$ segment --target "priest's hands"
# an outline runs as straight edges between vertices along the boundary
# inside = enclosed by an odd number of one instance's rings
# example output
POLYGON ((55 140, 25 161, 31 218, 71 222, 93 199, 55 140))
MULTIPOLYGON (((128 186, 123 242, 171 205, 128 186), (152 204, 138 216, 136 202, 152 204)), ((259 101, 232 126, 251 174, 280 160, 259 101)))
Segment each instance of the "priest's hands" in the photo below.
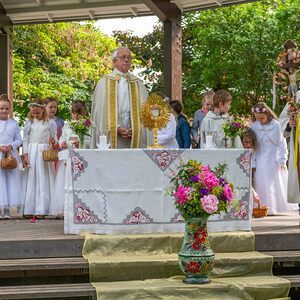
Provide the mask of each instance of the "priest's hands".
POLYGON ((117 130, 118 135, 122 137, 123 138, 131 139, 132 135, 132 129, 130 129, 119 127, 117 130))

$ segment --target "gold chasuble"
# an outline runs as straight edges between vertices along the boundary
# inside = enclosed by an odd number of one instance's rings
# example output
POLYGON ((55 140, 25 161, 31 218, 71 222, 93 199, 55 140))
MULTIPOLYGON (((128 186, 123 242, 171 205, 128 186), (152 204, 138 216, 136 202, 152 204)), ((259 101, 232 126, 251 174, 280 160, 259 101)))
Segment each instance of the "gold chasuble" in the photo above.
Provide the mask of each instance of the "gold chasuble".
POLYGON ((96 88, 94 94, 92 112, 92 118, 96 125, 92 134, 91 148, 95 148, 97 143, 97 136, 101 130, 110 130, 111 138, 111 149, 124 148, 143 148, 150 144, 152 140, 152 134, 150 133, 142 126, 140 118, 140 110, 143 103, 147 99, 148 93, 146 89, 140 80, 131 74, 125 75, 119 74, 118 70, 113 72, 112 74, 106 75, 101 79, 96 88), (118 103, 120 101, 118 93, 118 85, 121 77, 126 78, 128 89, 128 93, 130 109, 130 116, 132 133, 131 144, 127 146, 123 146, 117 139, 122 139, 117 135, 117 130, 119 126, 118 113, 119 108, 118 103))

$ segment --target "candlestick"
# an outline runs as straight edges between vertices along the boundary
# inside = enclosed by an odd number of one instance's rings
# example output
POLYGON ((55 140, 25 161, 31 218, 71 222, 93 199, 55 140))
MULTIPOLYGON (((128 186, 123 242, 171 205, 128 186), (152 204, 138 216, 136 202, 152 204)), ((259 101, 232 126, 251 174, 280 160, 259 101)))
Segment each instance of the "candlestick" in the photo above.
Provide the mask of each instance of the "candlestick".
POLYGON ((213 136, 206 136, 206 148, 209 149, 213 148, 213 136))

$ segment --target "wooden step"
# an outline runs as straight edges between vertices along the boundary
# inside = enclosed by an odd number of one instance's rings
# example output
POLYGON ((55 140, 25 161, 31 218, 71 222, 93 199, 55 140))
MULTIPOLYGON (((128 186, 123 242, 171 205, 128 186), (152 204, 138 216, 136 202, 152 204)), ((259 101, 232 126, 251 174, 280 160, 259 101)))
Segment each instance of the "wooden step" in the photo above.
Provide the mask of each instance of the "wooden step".
POLYGON ((29 259, 24 259, 4 260, 0 260, 0 272, 11 271, 18 271, 39 270, 44 270, 67 269, 88 269, 89 267, 88 261, 81 257, 67 257, 63 258, 57 257, 59 258, 29 259))
POLYGON ((298 250, 294 250, 296 251, 264 251, 261 253, 272 256, 274 262, 296 262, 300 261, 300 251, 298 250))
POLYGON ((279 251, 296 251, 300 250, 300 238, 299 225, 296 229, 292 228, 289 232, 276 232, 275 230, 272 232, 255 232, 255 250, 260 252, 279 251))
POLYGON ((89 263, 82 257, 72 257, 70 258, 56 258, 34 259, 0 260, 0 286, 21 285, 54 284, 81 283, 89 282, 89 263))
POLYGON ((280 275, 279 277, 289 280, 291 283, 291 288, 296 288, 296 289, 300 287, 300 275, 280 275))
POLYGON ((96 295, 95 288, 89 283, 83 283, 79 284, 67 284, 45 285, 34 285, 18 286, 0 287, 0 299, 4 299, 8 300, 15 299, 58 299, 63 298, 76 299, 82 297, 90 297, 90 299, 96 299, 96 295))

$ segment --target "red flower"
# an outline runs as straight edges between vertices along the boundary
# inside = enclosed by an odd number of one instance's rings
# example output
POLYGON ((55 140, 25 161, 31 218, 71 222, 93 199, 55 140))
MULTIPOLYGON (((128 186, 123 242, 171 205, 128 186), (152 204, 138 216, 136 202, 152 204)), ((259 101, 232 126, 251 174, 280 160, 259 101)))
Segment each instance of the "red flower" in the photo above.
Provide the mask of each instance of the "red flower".
POLYGON ((196 241, 192 244, 192 248, 195 250, 199 250, 201 247, 201 243, 200 243, 197 241, 196 241))
POLYGON ((207 236, 207 233, 202 229, 201 229, 197 231, 196 234, 196 241, 200 243, 202 243, 206 240, 207 236))
POLYGON ((190 262, 187 266, 188 271, 192 273, 196 273, 199 272, 200 268, 200 265, 196 262, 190 262))
POLYGON ((87 127, 91 126, 91 124, 92 124, 90 119, 86 119, 84 123, 87 127))

